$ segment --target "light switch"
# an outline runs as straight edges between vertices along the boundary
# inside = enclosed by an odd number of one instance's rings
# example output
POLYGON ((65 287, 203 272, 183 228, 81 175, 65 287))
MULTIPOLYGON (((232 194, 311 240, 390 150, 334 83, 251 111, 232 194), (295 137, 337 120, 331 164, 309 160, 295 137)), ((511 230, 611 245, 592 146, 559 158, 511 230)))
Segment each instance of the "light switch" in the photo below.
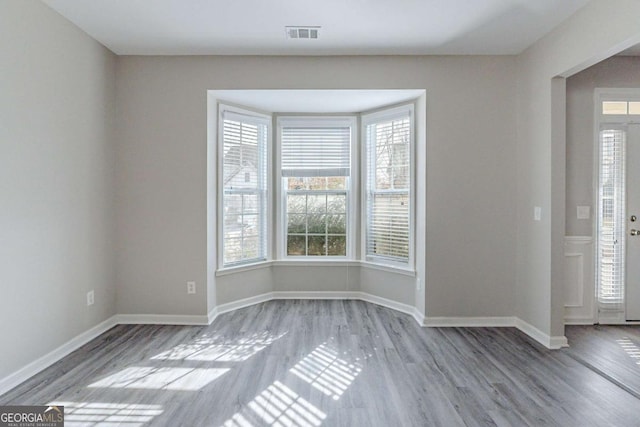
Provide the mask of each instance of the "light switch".
POLYGON ((534 220, 537 221, 541 221, 541 207, 535 206, 534 209, 534 220))
POLYGON ((577 206, 577 219, 590 219, 590 206, 577 206))

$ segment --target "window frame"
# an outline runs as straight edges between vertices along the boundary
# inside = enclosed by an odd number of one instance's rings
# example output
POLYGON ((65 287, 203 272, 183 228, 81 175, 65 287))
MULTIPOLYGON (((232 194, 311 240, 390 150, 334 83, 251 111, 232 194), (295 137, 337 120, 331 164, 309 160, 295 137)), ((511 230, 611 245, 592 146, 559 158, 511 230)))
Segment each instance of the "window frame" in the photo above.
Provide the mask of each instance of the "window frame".
POLYGON ((272 238, 271 234, 273 194, 272 189, 272 140, 273 128, 271 115, 219 102, 217 116, 218 120, 217 160, 217 235, 219 236, 217 244, 217 253, 218 271, 240 268, 272 261, 272 238), (248 117, 248 121, 266 125, 266 161, 265 168, 266 180, 264 184, 265 192, 265 203, 263 239, 264 253, 262 257, 254 258, 225 264, 224 259, 225 242, 224 235, 224 135, 224 118, 225 112, 248 117))
MULTIPOLYGON (((357 194, 360 185, 358 167, 359 154, 357 149, 359 141, 357 115, 321 116, 300 116, 287 114, 285 115, 276 115, 276 134, 274 140, 273 149, 275 161, 274 188, 277 210, 276 215, 277 219, 275 230, 276 252, 278 260, 305 263, 329 263, 339 261, 356 260, 356 222, 357 194), (282 160, 281 139, 283 127, 338 127, 348 125, 351 130, 350 155, 350 174, 347 181, 346 212, 346 241, 346 256, 313 255, 295 256, 287 256, 287 197, 288 191, 285 187, 282 172, 282 160)), ((325 192, 317 191, 323 194, 332 193, 332 189, 325 192)))
POLYGON ((396 269, 415 271, 415 237, 416 197, 415 187, 416 179, 416 136, 415 103, 408 103, 392 107, 385 108, 361 115, 360 133, 362 137, 362 146, 360 158, 361 166, 361 180, 362 184, 360 188, 361 194, 361 239, 360 244, 362 261, 368 263, 390 267, 396 269), (410 120, 409 173, 409 199, 410 203, 409 212, 409 250, 407 261, 398 261, 385 257, 368 254, 369 215, 368 206, 369 173, 368 166, 369 148, 367 142, 367 126, 373 124, 408 116, 410 120))

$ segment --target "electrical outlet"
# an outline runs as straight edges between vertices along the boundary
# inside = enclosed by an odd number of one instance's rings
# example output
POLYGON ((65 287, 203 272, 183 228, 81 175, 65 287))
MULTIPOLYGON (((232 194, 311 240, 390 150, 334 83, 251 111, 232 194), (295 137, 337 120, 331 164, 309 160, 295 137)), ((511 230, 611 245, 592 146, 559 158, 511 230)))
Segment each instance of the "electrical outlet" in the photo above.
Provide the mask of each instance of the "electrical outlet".
POLYGON ((195 294, 196 292, 196 282, 194 281, 188 281, 187 284, 187 293, 190 294, 195 294))
POLYGON ((577 219, 590 219, 590 206, 577 206, 577 219))
POLYGON ((94 291, 92 290, 88 292, 87 293, 86 298, 87 302, 87 306, 90 306, 94 304, 94 291))
POLYGON ((542 212, 541 207, 536 206, 535 208, 534 206, 534 220, 537 221, 541 221, 542 212))

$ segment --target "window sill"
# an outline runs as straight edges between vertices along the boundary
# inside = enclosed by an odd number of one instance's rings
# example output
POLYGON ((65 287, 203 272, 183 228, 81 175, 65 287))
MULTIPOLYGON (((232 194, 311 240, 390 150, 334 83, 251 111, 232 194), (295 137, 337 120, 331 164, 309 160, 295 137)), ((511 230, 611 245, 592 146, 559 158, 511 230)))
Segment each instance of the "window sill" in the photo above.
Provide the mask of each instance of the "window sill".
POLYGON ((273 263, 272 261, 261 261, 261 262, 236 266, 219 269, 215 272, 216 277, 224 276, 232 274, 271 267, 273 263))
POLYGON ((359 267, 399 274, 410 277, 416 277, 416 271, 411 269, 397 266, 376 263, 369 261, 347 260, 304 260, 280 260, 264 261, 257 263, 237 266, 219 269, 215 273, 216 277, 224 276, 249 271, 267 268, 272 266, 287 267, 359 267))
POLYGON ((416 271, 413 269, 397 266, 385 264, 376 263, 369 261, 361 261, 361 266, 365 268, 376 270, 384 271, 407 276, 412 277, 416 277, 416 271))
POLYGON ((314 266, 331 267, 344 267, 361 266, 359 261, 343 259, 344 260, 329 260, 315 259, 311 260, 305 259, 300 259, 296 260, 292 259, 288 259, 286 260, 281 260, 273 261, 273 266, 283 266, 310 267, 314 266))

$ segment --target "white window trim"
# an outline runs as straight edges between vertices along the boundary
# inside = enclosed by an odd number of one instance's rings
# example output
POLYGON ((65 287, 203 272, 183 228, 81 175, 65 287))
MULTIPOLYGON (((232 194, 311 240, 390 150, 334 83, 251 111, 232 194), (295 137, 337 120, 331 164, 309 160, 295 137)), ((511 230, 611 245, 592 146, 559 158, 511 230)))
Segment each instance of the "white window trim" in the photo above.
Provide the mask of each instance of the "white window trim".
POLYGON ((299 262, 301 266, 305 263, 322 264, 327 264, 338 261, 350 261, 355 259, 356 235, 355 207, 356 197, 360 185, 358 169, 358 153, 357 148, 359 135, 358 134, 357 116, 305 116, 283 115, 276 117, 276 135, 272 146, 275 160, 274 165, 275 169, 274 180, 275 184, 276 214, 277 221, 275 229, 276 241, 276 253, 279 261, 299 262), (283 177, 281 167, 281 145, 280 136, 283 125, 290 127, 304 127, 321 125, 326 127, 339 126, 349 126, 351 130, 351 151, 349 185, 347 200, 347 256, 286 256, 286 194, 282 184, 283 177))
POLYGON ((312 267, 316 266, 331 267, 354 267, 370 269, 398 274, 409 277, 416 277, 417 271, 405 268, 401 268, 394 266, 378 264, 364 261, 343 259, 319 260, 309 260, 305 259, 299 260, 274 260, 236 266, 216 270, 215 276, 218 277, 273 267, 312 267))
POLYGON ((362 113, 361 120, 360 134, 365 138, 366 132, 366 126, 372 123, 400 117, 408 112, 411 120, 410 133, 410 184, 409 199, 411 203, 409 213, 409 257, 408 262, 398 262, 382 257, 367 255, 367 233, 368 229, 367 192, 364 186, 367 181, 367 151, 366 142, 363 138, 360 156, 361 168, 360 180, 363 184, 361 188, 361 237, 360 241, 361 255, 361 261, 365 264, 387 266, 394 269, 410 272, 415 272, 415 233, 416 201, 415 186, 416 178, 415 137, 416 133, 415 112, 415 103, 409 103, 398 106, 384 109, 369 113, 362 113))
POLYGON ((595 88, 594 95, 596 102, 595 112, 596 122, 612 124, 632 124, 640 123, 640 115, 636 114, 623 114, 619 115, 609 114, 603 114, 602 107, 603 102, 613 101, 640 102, 640 90, 637 88, 595 88))
POLYGON ((217 155, 217 222, 216 226, 218 239, 217 246, 217 272, 232 271, 239 271, 255 265, 260 265, 271 261, 272 257, 272 240, 271 225, 273 221, 272 214, 273 199, 272 192, 272 117, 269 115, 234 106, 219 102, 218 104, 217 155), (263 121, 267 124, 267 157, 266 174, 267 178, 266 187, 266 228, 265 258, 244 262, 236 263, 226 266, 224 264, 224 232, 223 227, 224 217, 223 206, 224 188, 223 165, 223 150, 224 146, 223 139, 223 134, 224 112, 229 112, 250 117, 254 120, 263 121))

